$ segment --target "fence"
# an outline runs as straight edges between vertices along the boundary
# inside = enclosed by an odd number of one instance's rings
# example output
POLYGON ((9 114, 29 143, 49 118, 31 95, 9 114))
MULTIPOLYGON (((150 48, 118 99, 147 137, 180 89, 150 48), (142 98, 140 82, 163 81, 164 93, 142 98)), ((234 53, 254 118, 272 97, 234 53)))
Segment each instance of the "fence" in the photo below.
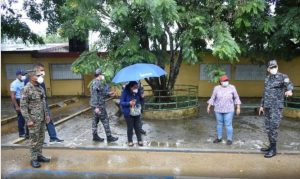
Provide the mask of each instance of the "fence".
POLYGON ((153 90, 148 86, 144 86, 144 91, 146 96, 145 98, 145 102, 144 107, 145 111, 162 110, 167 110, 180 109, 193 107, 197 107, 198 105, 198 88, 197 86, 189 85, 175 85, 174 89, 170 91, 164 90, 153 90))

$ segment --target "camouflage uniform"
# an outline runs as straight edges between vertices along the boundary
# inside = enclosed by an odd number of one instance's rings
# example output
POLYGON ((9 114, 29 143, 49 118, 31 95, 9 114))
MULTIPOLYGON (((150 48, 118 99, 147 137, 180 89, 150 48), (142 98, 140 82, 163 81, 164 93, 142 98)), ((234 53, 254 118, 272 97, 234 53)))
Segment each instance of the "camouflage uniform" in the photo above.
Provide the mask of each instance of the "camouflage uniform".
POLYGON ((22 93, 20 105, 21 111, 24 117, 26 122, 29 120, 32 120, 34 124, 33 127, 29 128, 30 146, 31 160, 37 160, 37 156, 42 156, 42 148, 45 136, 44 134, 45 124, 45 116, 49 115, 45 99, 46 97, 43 88, 38 85, 34 85, 31 83, 27 83, 22 93))
POLYGON ((261 106, 264 107, 265 111, 265 126, 266 130, 270 143, 276 143, 277 141, 278 133, 278 129, 281 121, 282 115, 282 110, 284 106, 284 95, 285 91, 292 91, 293 89, 293 85, 290 81, 287 75, 280 73, 278 73, 274 75, 268 75, 265 80, 264 87, 264 91, 261 103, 261 106))
POLYGON ((97 126, 99 122, 99 118, 100 119, 103 125, 105 130, 106 136, 111 136, 111 132, 109 124, 109 119, 106 111, 105 104, 105 97, 107 94, 103 85, 101 81, 96 79, 94 79, 91 83, 90 91, 91 93, 90 105, 92 106, 93 110, 93 114, 92 131, 93 135, 97 135, 97 126), (98 108, 99 108, 100 112, 100 114, 95 113, 95 109, 98 108))

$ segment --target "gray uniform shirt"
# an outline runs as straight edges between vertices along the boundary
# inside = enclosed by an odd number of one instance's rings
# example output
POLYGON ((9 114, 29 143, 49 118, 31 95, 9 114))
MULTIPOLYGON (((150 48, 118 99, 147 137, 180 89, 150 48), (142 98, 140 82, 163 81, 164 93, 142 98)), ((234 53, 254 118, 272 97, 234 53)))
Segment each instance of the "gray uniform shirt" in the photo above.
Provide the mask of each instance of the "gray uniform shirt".
POLYGON ((107 95, 107 94, 104 87, 103 82, 102 84, 101 80, 94 79, 91 83, 90 90, 91 97, 90 102, 90 106, 95 107, 102 108, 100 109, 105 108, 105 98, 107 95))
POLYGON ((292 91, 293 89, 293 85, 292 83, 286 74, 278 73, 274 75, 269 75, 265 78, 264 87, 264 91, 261 102, 261 106, 265 108, 283 108, 284 106, 284 95, 285 91, 292 91))

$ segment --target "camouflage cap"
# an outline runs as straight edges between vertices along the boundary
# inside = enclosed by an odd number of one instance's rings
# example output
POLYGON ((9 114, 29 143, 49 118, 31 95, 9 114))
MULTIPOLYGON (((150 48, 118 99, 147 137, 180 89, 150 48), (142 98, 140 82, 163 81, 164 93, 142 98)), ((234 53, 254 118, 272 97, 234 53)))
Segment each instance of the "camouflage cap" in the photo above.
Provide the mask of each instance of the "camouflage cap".
POLYGON ((276 60, 270 60, 268 63, 267 67, 269 68, 272 67, 277 67, 278 65, 276 60))
POLYGON ((103 69, 100 68, 96 69, 95 74, 96 75, 101 75, 102 74, 102 70, 103 69))

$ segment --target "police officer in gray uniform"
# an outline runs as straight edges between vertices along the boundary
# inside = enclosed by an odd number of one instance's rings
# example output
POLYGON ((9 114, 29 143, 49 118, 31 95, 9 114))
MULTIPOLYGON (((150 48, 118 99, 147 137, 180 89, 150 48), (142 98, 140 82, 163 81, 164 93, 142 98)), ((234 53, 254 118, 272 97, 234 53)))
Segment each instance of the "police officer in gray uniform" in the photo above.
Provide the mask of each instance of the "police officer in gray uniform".
POLYGON ((102 123, 104 127, 107 138, 107 142, 113 142, 118 140, 118 138, 111 135, 111 132, 109 124, 109 120, 107 112, 105 108, 105 97, 108 95, 113 96, 116 94, 113 92, 108 92, 110 93, 105 92, 105 89, 102 81, 104 80, 104 76, 101 69, 97 69, 95 72, 95 78, 91 83, 90 90, 91 94, 90 105, 92 107, 93 111, 93 116, 94 114, 92 125, 93 141, 99 142, 103 142, 104 140, 105 139, 99 137, 97 132, 99 120, 101 120, 102 123))
POLYGON ((268 66, 267 70, 269 73, 265 80, 264 87, 264 91, 261 102, 261 106, 259 110, 259 116, 262 112, 265 117, 265 126, 268 137, 270 144, 267 148, 261 148, 261 152, 262 151, 267 153, 263 156, 266 158, 270 158, 276 155, 276 145, 278 134, 278 129, 281 121, 282 115, 282 111, 284 107, 284 96, 289 97, 287 96, 292 96, 293 85, 287 75, 278 72, 278 66, 276 60, 272 60, 268 62, 268 66))

